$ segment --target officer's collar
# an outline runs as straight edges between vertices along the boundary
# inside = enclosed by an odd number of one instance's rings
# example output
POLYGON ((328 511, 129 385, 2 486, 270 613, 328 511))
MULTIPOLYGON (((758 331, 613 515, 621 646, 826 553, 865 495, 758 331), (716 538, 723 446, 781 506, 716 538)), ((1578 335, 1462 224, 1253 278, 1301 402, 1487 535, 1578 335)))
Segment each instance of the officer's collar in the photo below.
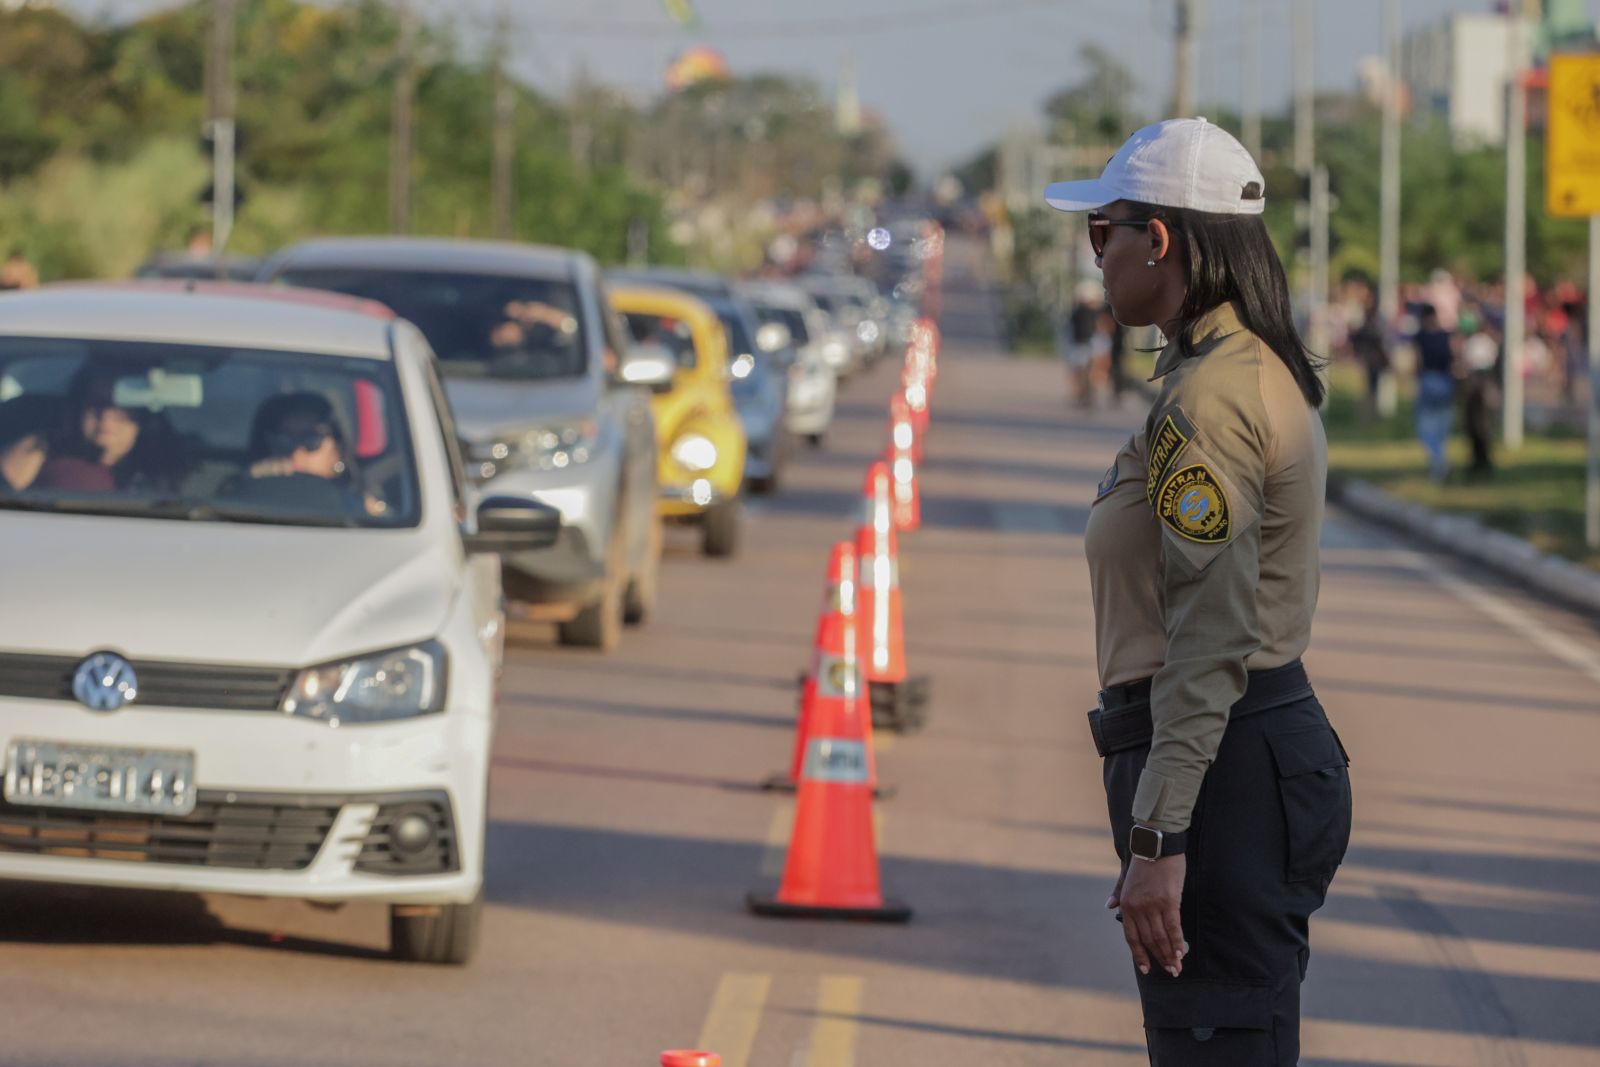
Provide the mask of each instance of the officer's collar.
MULTIPOLYGON (((1236 306, 1231 302, 1224 302, 1201 316, 1192 326, 1191 334, 1196 340, 1194 346, 1194 356, 1199 357, 1212 350, 1227 337, 1244 329, 1236 306)), ((1156 362, 1154 372, 1149 381, 1155 382, 1175 369, 1185 357, 1181 343, 1178 339, 1172 339, 1161 351, 1156 362)))

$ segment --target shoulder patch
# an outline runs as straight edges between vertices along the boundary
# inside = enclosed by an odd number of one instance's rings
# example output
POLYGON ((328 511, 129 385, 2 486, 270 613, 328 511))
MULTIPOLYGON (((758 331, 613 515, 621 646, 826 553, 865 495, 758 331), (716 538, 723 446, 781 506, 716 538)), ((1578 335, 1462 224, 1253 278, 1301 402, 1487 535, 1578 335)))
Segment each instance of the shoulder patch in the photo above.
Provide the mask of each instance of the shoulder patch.
POLYGON ((1174 466, 1180 454, 1197 433, 1194 426, 1180 408, 1174 407, 1156 426, 1148 447, 1147 498, 1153 507, 1156 503, 1158 489, 1163 479, 1174 466))
POLYGON ((1202 544, 1219 544, 1227 542, 1232 533, 1232 519, 1227 493, 1218 479, 1206 464, 1194 464, 1175 471, 1162 483, 1155 506, 1160 519, 1182 538, 1202 544))
POLYGON ((1118 464, 1114 461, 1098 484, 1096 495, 1096 500, 1102 498, 1114 488, 1118 479, 1118 464))

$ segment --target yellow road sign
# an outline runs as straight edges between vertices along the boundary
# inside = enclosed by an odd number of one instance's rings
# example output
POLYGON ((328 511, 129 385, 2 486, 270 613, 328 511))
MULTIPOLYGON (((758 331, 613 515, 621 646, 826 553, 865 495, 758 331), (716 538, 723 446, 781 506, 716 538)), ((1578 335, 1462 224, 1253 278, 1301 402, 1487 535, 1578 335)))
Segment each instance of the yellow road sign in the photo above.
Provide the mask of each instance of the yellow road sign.
POLYGON ((1546 169, 1546 207, 1551 215, 1569 217, 1600 215, 1600 53, 1592 54, 1555 54, 1550 57, 1546 169))

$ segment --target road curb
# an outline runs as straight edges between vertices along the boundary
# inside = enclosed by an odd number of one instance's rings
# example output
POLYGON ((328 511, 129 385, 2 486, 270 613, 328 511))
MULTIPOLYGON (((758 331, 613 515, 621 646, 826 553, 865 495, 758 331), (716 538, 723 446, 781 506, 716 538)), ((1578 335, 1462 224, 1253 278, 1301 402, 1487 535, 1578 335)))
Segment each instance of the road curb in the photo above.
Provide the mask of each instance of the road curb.
POLYGON ((1471 518, 1441 513, 1424 506, 1402 500, 1367 482, 1330 474, 1327 493, 1329 501, 1362 518, 1403 533, 1472 563, 1478 564, 1571 608, 1590 615, 1600 616, 1600 575, 1577 564, 1541 551, 1523 539, 1490 528, 1471 518))

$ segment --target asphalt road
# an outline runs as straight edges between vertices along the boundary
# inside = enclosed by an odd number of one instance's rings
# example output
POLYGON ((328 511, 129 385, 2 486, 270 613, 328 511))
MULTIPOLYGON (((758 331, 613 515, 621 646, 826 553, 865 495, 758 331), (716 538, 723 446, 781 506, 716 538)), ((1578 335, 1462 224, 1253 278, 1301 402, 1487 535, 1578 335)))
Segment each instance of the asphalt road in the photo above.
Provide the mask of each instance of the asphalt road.
MULTIPOLYGON (((75 1067, 175 1065, 654 1065, 659 1049, 707 1042, 733 1067, 893 1067, 901 1065, 1145 1064, 1127 951, 1103 904, 1115 872, 1098 767, 1082 716, 1097 686, 1081 534, 1096 481, 1140 414, 1068 411, 1057 365, 1001 356, 974 248, 951 243, 941 371, 924 476, 925 527, 902 544, 910 661, 935 687, 930 728, 880 747, 880 772, 900 793, 880 806, 884 884, 919 910, 907 928, 784 923, 747 916, 742 894, 775 878, 791 805, 751 786, 788 759, 795 671, 805 662, 829 542, 849 533, 865 465, 881 446, 892 367, 850 384, 826 450, 803 455, 779 495, 752 508, 746 551, 733 562, 703 560, 685 530, 670 537, 660 616, 611 659, 558 648, 539 626, 515 627, 494 768, 485 945, 468 970, 424 969, 387 962, 382 909, 320 910, 296 903, 0 887, 0 1064, 75 1067)), ((1353 759, 1357 826, 1348 860, 1313 928, 1304 1063, 1511 1067, 1600 1063, 1600 633, 1334 514, 1327 525, 1325 592, 1308 666, 1353 759)))

